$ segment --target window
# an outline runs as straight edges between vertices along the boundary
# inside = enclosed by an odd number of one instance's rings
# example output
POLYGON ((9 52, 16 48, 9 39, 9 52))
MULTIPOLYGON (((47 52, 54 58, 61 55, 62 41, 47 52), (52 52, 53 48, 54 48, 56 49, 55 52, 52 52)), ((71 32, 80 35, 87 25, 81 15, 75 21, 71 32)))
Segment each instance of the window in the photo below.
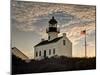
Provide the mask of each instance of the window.
POLYGON ((66 43, 65 39, 64 41, 63 39, 63 45, 67 44, 66 43))
POLYGON ((41 56, 41 50, 39 53, 39 56, 41 56))
POLYGON ((55 47, 53 50, 53 54, 55 54, 55 47))
POLYGON ((49 55, 51 55, 51 49, 49 49, 49 55))
POLYGON ((49 41, 50 40, 50 36, 48 36, 49 41))
POLYGON ((38 56, 38 52, 36 52, 36 58, 38 56))
POLYGON ((44 50, 44 57, 46 57, 46 50, 44 50))

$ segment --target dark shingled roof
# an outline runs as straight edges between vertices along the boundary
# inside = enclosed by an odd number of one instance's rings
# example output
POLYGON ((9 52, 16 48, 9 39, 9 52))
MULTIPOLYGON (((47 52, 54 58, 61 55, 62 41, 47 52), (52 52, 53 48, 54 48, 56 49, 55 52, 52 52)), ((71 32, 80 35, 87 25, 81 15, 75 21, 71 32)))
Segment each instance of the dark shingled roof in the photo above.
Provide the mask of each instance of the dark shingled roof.
POLYGON ((47 44, 56 42, 62 38, 63 37, 59 37, 57 38, 56 38, 50 41, 46 40, 40 42, 39 44, 35 45, 35 47, 38 46, 47 44))

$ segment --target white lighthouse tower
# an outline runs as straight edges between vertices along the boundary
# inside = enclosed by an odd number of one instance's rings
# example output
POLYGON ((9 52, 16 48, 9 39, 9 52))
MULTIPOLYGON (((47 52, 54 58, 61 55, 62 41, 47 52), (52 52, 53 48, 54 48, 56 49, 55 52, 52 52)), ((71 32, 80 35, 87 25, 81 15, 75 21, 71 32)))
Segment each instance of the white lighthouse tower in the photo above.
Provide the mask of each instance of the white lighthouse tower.
POLYGON ((57 22, 55 18, 54 19, 54 15, 51 20, 50 18, 49 25, 49 26, 46 30, 46 31, 48 34, 48 40, 50 41, 58 37, 58 35, 60 31, 60 30, 57 26, 57 22))

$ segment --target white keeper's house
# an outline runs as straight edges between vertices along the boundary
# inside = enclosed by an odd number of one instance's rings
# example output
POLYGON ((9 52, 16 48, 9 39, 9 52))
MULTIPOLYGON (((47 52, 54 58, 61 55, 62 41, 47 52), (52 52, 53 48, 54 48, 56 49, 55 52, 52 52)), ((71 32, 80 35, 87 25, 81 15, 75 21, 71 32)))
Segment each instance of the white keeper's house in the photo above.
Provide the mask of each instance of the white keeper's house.
POLYGON ((59 56, 63 56, 72 57, 72 44, 70 40, 66 37, 66 33, 62 33, 64 34, 60 37, 58 37, 59 32, 60 34, 60 29, 58 28, 56 19, 55 19, 53 15, 52 20, 51 18, 49 22, 49 26, 46 30, 47 35, 48 33, 48 40, 41 39, 40 43, 38 43, 38 44, 34 46, 34 59, 39 60, 44 58, 47 57, 49 58, 56 55, 59 56))

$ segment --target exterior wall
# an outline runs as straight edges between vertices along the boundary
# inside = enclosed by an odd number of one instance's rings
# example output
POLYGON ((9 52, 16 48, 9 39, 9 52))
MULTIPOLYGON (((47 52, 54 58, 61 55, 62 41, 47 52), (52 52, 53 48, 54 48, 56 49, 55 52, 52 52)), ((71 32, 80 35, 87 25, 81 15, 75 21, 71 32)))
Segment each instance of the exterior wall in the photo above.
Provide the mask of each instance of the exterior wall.
POLYGON ((58 46, 57 47, 56 43, 51 43, 53 44, 42 45, 34 48, 34 58, 37 59, 43 59, 44 57, 44 50, 46 50, 46 56, 49 57, 56 55, 57 50, 58 46), (55 47, 55 54, 53 54, 53 50, 55 47), (49 55, 49 48, 51 51, 51 55, 49 55), (39 51, 41 51, 41 56, 39 56, 39 51), (36 52, 38 52, 38 56, 36 58, 36 52))
POLYGON ((52 40, 58 37, 58 33, 56 32, 50 32, 49 31, 48 36, 50 36, 50 40, 52 40))
POLYGON ((55 55, 62 56, 72 57, 72 44, 68 39, 67 37, 64 37, 57 42, 45 45, 38 46, 34 48, 34 57, 35 59, 39 59, 39 60, 44 58, 44 51, 45 49, 47 53, 47 57, 50 57, 55 55), (67 41, 66 42, 65 46, 64 44, 63 46, 63 40, 67 41), (49 55, 49 49, 51 49, 51 55, 49 55), (53 50, 55 47, 55 54, 53 54, 53 50), (36 50, 38 53, 38 57, 36 57, 36 50), (41 51, 41 56, 39 56, 39 51, 41 51))
POLYGON ((58 56, 63 56, 72 57, 72 44, 68 39, 67 37, 63 37, 62 39, 58 41, 58 53, 57 51, 58 56), (63 40, 65 40, 65 45, 63 45, 63 40))

